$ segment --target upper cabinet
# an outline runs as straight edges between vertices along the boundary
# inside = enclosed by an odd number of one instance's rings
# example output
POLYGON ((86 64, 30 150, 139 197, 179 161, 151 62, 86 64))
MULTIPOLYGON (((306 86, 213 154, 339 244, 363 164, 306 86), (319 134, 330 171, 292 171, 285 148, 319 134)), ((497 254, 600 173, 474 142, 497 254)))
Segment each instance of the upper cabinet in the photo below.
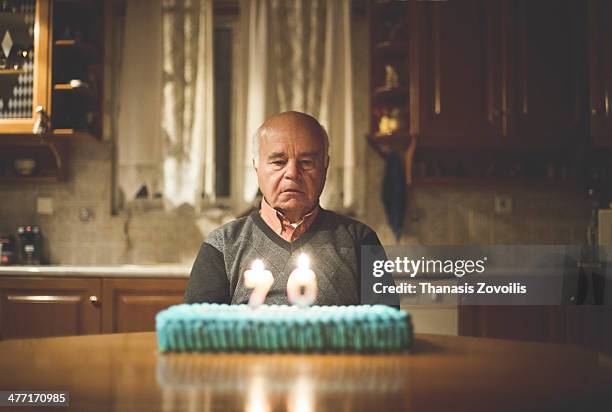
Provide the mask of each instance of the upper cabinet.
POLYGON ((509 182, 564 185, 576 187, 582 177, 585 162, 581 148, 586 144, 590 123, 593 136, 612 145, 611 119, 609 115, 608 92, 612 83, 610 0, 587 2, 580 0, 371 0, 370 5, 371 49, 372 124, 369 140, 379 152, 401 151, 405 162, 406 182, 411 183, 499 183, 500 179, 509 182), (589 53, 591 57, 591 111, 589 124, 589 53))
POLYGON ((0 3, 0 133, 6 134, 13 133, 32 133, 38 115, 36 110, 39 105, 46 111, 48 107, 49 65, 49 18, 50 4, 48 0, 5 0, 0 3))
MULTIPOLYGON (((409 88, 409 55, 410 47, 408 31, 409 25, 409 2, 387 1, 373 3, 370 14, 371 42, 371 65, 370 70, 371 104, 372 111, 370 140, 374 143, 382 143, 393 146, 397 149, 405 149, 410 141, 410 98, 411 92, 409 88)), ((375 145, 376 149, 383 148, 375 145)))
POLYGON ((501 96, 499 70, 500 59, 499 38, 496 34, 495 9, 491 2, 476 0, 457 1, 450 0, 443 2, 417 2, 415 12, 418 18, 411 20, 415 23, 411 30, 418 51, 412 64, 416 66, 413 78, 418 95, 416 111, 418 126, 419 146, 459 146, 472 145, 494 139, 500 134, 500 100, 501 96))
POLYGON ((414 12, 418 15, 410 32, 417 39, 418 49, 414 80, 418 95, 419 144, 428 147, 534 147, 555 144, 565 144, 579 137, 580 131, 586 130, 584 105, 586 101, 585 84, 586 61, 584 27, 585 13, 580 2, 571 0, 507 1, 461 0, 446 0, 433 2, 417 1, 414 12))
POLYGON ((103 72, 104 26, 104 2, 97 0, 82 1, 66 0, 54 0, 52 10, 52 32, 51 97, 49 110, 50 126, 53 134, 75 136, 86 134, 97 138, 101 138, 101 128, 103 72))
POLYGON ((503 57, 502 74, 502 115, 508 119, 507 130, 502 125, 502 133, 508 132, 509 137, 522 145, 548 147, 563 146, 570 147, 582 142, 587 131, 587 77, 586 2, 574 0, 519 0, 502 3, 501 24, 502 47, 508 54, 503 57))
POLYGON ((102 132, 102 100, 105 3, 101 0, 0 0, 0 184, 12 184, 16 182, 55 182, 66 177, 65 168, 68 140, 89 137, 101 138, 102 132))
POLYGON ((31 134, 73 136, 87 135, 97 137, 101 135, 102 66, 104 37, 104 2, 97 0, 1 0, 0 8, 0 134, 31 134))
POLYGON ((592 0, 588 2, 589 44, 589 63, 590 105, 590 122, 591 134, 594 144, 601 146, 612 146, 612 109, 610 105, 612 90, 612 5, 610 0, 592 0))

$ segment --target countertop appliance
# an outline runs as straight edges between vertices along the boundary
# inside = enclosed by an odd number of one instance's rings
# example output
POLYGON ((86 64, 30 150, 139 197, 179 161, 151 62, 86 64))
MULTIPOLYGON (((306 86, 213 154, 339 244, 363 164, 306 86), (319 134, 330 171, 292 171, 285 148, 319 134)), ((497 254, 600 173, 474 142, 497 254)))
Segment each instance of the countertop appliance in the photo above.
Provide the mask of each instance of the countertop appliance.
POLYGON ((9 234, 0 234, 0 265, 8 265, 15 264, 17 259, 16 253, 15 249, 16 249, 15 239, 13 235, 9 234))
POLYGON ((21 263, 25 265, 41 265, 42 249, 42 237, 40 229, 38 226, 28 225, 18 227, 18 231, 20 247, 21 263))

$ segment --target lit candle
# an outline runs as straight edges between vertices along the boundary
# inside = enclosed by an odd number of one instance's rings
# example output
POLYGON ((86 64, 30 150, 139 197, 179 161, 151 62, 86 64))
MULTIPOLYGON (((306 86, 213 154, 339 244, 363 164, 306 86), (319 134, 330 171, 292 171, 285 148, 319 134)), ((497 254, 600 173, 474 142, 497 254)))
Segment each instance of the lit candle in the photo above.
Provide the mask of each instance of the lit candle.
POLYGON ((252 264, 251 269, 244 272, 244 284, 246 288, 254 289, 249 300, 249 306, 255 308, 264 303, 267 294, 273 283, 273 277, 270 271, 264 269, 263 262, 259 259, 255 259, 252 264))
POLYGON ((298 266, 289 276, 287 284, 287 292, 289 303, 300 306, 307 306, 311 305, 315 302, 317 293, 317 285, 316 276, 309 266, 309 259, 307 255, 303 253, 298 257, 298 266))

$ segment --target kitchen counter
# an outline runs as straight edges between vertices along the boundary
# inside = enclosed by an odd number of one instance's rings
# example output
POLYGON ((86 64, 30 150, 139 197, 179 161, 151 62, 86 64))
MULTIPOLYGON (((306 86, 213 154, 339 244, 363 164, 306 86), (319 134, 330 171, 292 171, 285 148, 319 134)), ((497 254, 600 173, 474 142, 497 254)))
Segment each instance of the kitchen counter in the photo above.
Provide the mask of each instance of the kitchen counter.
POLYGON ((604 355, 567 345, 528 343, 495 339, 417 335, 412 353, 385 355, 290 354, 161 354, 157 352, 155 332, 149 332, 0 341, 0 389, 5 390, 60 390, 69 392, 70 410, 87 411, 245 411, 285 410, 314 411, 322 410, 439 411, 583 411, 608 410, 612 401, 612 360, 604 355))
POLYGON ((161 264, 159 265, 119 265, 97 266, 57 265, 23 266, 0 266, 0 276, 32 276, 55 277, 124 277, 128 278, 133 277, 163 277, 188 278, 191 269, 191 265, 174 264, 161 264))

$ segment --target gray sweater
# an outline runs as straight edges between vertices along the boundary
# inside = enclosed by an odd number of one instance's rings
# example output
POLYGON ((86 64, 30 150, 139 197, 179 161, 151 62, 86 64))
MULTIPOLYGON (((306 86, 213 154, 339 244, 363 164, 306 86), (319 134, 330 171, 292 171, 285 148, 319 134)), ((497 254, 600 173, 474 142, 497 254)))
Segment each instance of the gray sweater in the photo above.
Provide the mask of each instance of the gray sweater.
MULTIPOLYGON (((247 303, 252 290, 245 288, 243 274, 250 266, 253 260, 259 258, 274 277, 274 282, 266 298, 265 304, 288 304, 286 289, 288 277, 297 266, 297 258, 302 251, 310 256, 310 266, 317 276, 317 305, 351 305, 360 303, 361 280, 360 275, 361 246, 381 244, 374 231, 362 223, 326 210, 321 209, 312 224, 303 235, 293 242, 285 241, 269 227, 257 212, 224 225, 212 232, 201 246, 190 275, 185 294, 185 303, 211 302, 234 304, 247 303)), ((388 276, 385 283, 394 281, 388 276)))

